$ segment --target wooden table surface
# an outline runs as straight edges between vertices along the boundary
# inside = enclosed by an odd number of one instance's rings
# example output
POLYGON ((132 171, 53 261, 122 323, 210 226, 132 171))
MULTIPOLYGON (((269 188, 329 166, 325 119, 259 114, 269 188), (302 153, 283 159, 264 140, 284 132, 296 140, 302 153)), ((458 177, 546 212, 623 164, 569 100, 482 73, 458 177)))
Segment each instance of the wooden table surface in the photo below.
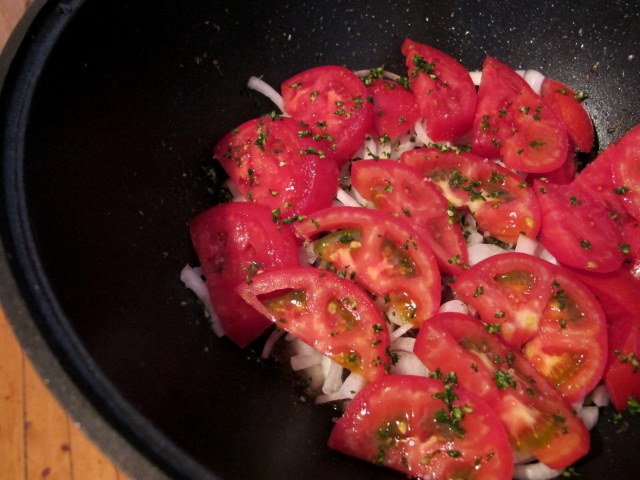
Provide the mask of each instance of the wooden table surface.
MULTIPOLYGON (((69 417, 47 388, 22 350, 0 306, 0 480, 126 480, 127 476, 123 473, 97 448, 69 417)), ((5 44, 12 30, 32 0, 0 0, 0 52, 5 44)))

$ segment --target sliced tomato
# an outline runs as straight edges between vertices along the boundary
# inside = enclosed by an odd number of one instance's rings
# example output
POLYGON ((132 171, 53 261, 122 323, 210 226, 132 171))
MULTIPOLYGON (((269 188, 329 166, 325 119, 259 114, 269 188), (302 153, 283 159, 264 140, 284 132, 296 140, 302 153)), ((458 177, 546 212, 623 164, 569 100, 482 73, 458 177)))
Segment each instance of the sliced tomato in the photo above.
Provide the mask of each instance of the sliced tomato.
POLYGON ((499 157, 501 147, 505 140, 513 134, 512 121, 510 107, 517 97, 523 92, 534 93, 526 81, 511 68, 505 64, 490 56, 486 56, 483 63, 481 83, 478 93, 478 105, 474 116, 473 127, 472 152, 483 157, 494 158, 499 157))
POLYGON ((236 202, 218 205, 200 214, 190 222, 190 232, 193 245, 199 258, 214 311, 220 320, 226 335, 241 347, 245 346, 270 326, 269 320, 245 303, 233 290, 239 284, 250 281, 257 272, 280 267, 300 265, 297 245, 290 228, 285 226, 280 228, 272 222, 270 209, 262 205, 245 202, 236 202))
POLYGON ((333 207, 313 213, 308 219, 295 225, 296 233, 306 241, 315 241, 315 251, 323 267, 334 269, 346 277, 352 278, 374 294, 383 297, 387 308, 391 309, 405 321, 418 327, 439 309, 441 295, 440 276, 435 258, 430 248, 420 238, 419 234, 405 221, 371 209, 346 207, 333 207))
POLYGON ((570 150, 568 153, 566 161, 557 169, 547 172, 527 175, 527 182, 532 184, 535 179, 537 179, 551 183, 561 185, 565 185, 571 183, 576 177, 577 172, 576 153, 570 150))
POLYGON ((452 287, 457 296, 474 307, 482 319, 488 324, 495 324, 499 326, 501 339, 514 348, 519 349, 536 335, 539 330, 544 310, 552 295, 551 286, 553 280, 549 263, 530 255, 512 252, 493 256, 473 266, 455 280, 452 287))
POLYGON ((534 187, 541 210, 542 222, 540 237, 542 244, 561 262, 567 265, 589 271, 608 272, 619 268, 623 260, 623 256, 620 246, 623 242, 615 223, 608 213, 606 205, 596 197, 571 185, 560 186, 536 181, 534 187))
POLYGON ((498 336, 489 333, 482 324, 470 316, 454 313, 438 314, 428 321, 420 331, 413 350, 429 369, 455 372, 462 387, 474 392, 494 408, 507 430, 513 449, 524 457, 532 455, 551 468, 562 470, 589 452, 590 436, 581 420, 574 415, 570 406, 534 367, 517 351, 511 349, 501 342, 498 336))
POLYGON ((612 177, 614 193, 621 195, 624 206, 629 214, 637 220, 640 220, 640 125, 635 127, 623 136, 616 144, 616 154, 615 159, 612 164, 612 177))
POLYGON ((334 197, 338 182, 338 169, 334 163, 318 156, 308 140, 299 138, 300 127, 292 118, 265 116, 245 123, 226 135, 215 147, 214 154, 230 177, 235 186, 247 200, 263 204, 273 209, 279 209, 284 217, 294 216, 330 206, 334 197))
POLYGON ((401 48, 408 71, 408 75, 411 86, 419 105, 421 115, 425 120, 427 133, 430 138, 437 141, 446 140, 453 140, 465 134, 471 128, 477 103, 477 96, 474 85, 468 72, 456 59, 434 48, 406 38, 401 48))
POLYGON ((556 112, 539 96, 532 92, 523 92, 514 99, 508 110, 513 123, 514 134, 503 141, 500 154, 507 167, 525 172, 538 173, 550 172, 559 168, 566 161, 568 152, 568 138, 564 124, 556 112))
POLYGON ((309 267, 300 267, 268 271, 254 277, 252 283, 243 283, 236 289, 241 297, 250 305, 280 328, 285 330, 344 367, 370 381, 382 377, 390 365, 388 331, 385 327, 384 320, 376 306, 366 293, 356 285, 330 272, 309 267))
POLYGON ((334 160, 340 165, 344 164, 358 149, 363 143, 365 134, 369 131, 374 121, 374 107, 367 99, 367 90, 359 78, 351 71, 341 66, 322 66, 309 69, 295 75, 282 83, 281 90, 285 111, 300 123, 300 129, 309 134, 311 138, 319 142, 318 150, 325 156, 334 160))
POLYGON ((448 201, 456 207, 467 207, 474 215, 480 229, 488 232, 500 240, 509 243, 515 243, 520 233, 535 239, 540 226, 540 214, 535 196, 523 178, 495 163, 472 154, 455 151, 445 151, 435 148, 420 148, 403 153, 400 158, 401 162, 414 168, 421 175, 428 178, 440 187, 448 201))
POLYGON ((367 87, 367 91, 373 100, 375 115, 374 127, 379 137, 386 136, 390 138, 395 138, 402 134, 407 133, 413 126, 420 115, 415 96, 412 91, 405 88, 400 83, 386 79, 378 79, 371 82, 367 87))
POLYGON ((365 160, 352 163, 351 174, 351 183, 365 199, 373 203, 378 210, 403 218, 412 225, 431 248, 441 269, 447 273, 456 274, 462 273, 464 265, 468 265, 468 250, 461 226, 451 215, 450 208, 440 189, 431 182, 426 181, 412 168, 396 161, 388 160, 365 160))
POLYGON ((506 433, 493 411, 473 393, 453 386, 451 376, 448 385, 431 378, 403 375, 390 375, 367 385, 356 396, 332 430, 328 443, 329 447, 364 460, 400 471, 412 477, 446 479, 491 480, 510 480, 513 473, 513 459, 506 433))
POLYGON ((545 78, 541 87, 541 95, 547 102, 560 116, 566 127, 568 136, 571 144, 575 150, 587 153, 591 151, 594 141, 594 128, 590 118, 577 96, 575 91, 566 85, 550 78, 545 78))

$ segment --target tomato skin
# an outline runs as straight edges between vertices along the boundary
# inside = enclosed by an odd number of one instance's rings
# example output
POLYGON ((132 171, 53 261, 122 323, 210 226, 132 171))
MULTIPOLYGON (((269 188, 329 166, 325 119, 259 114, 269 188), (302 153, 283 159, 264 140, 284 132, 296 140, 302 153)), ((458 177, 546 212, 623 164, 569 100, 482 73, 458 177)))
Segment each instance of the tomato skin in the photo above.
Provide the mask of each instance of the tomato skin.
POLYGON ((587 153, 591 151, 594 141, 594 127, 588 114, 580 102, 576 97, 576 92, 566 85, 560 82, 546 77, 542 84, 541 91, 541 95, 548 103, 560 116, 566 127, 568 136, 572 146, 578 151, 587 153))
POLYGON ((534 194, 521 177, 499 165, 472 154, 449 151, 443 152, 435 148, 421 148, 402 153, 400 162, 410 166, 424 177, 428 177, 441 188, 447 200, 455 206, 468 208, 474 215, 480 229, 488 232, 500 240, 509 243, 515 244, 520 233, 535 239, 540 227, 540 214, 538 204, 534 194), (484 192, 481 199, 472 199, 471 192, 484 192))
POLYGON ((569 185, 562 186, 534 181, 534 187, 542 215, 541 242, 559 261, 573 267, 596 272, 608 272, 618 269, 624 259, 619 245, 623 242, 614 222, 607 211, 606 205, 596 197, 569 185))
POLYGON ((307 213, 330 205, 337 189, 339 172, 335 164, 317 155, 305 153, 311 144, 311 140, 298 138, 300 127, 293 119, 284 117, 276 118, 265 116, 245 122, 221 139, 214 149, 214 154, 240 192, 249 200, 266 205, 272 209, 281 208, 284 217, 307 213))
POLYGON ((245 202, 238 202, 218 205, 200 214, 190 222, 191 239, 200 261, 213 307, 222 324, 225 334, 239 346, 244 347, 270 326, 269 320, 246 304, 233 290, 237 285, 247 281, 251 275, 260 270, 299 265, 296 241, 290 228, 285 227, 280 229, 271 221, 271 213, 267 207, 258 204, 245 202))
POLYGON ((532 454, 547 466, 561 470, 585 455, 589 449, 589 433, 582 422, 573 414, 570 406, 548 383, 533 366, 516 351, 510 349, 471 316, 455 313, 448 313, 435 316, 426 323, 419 333, 413 351, 429 368, 456 372, 461 386, 477 394, 494 409, 505 426, 513 448, 524 456, 532 454))
POLYGON ((615 157, 611 167, 612 171, 612 180, 614 192, 621 196, 623 204, 627 212, 636 220, 640 220, 640 124, 625 134, 615 145, 615 157))
POLYGON ((367 88, 367 92, 373 99, 373 103, 375 114, 374 126, 376 131, 379 136, 386 135, 391 138, 395 138, 402 134, 407 133, 418 119, 420 114, 415 96, 411 91, 406 89, 398 83, 390 80, 382 79, 378 79, 373 81, 367 88))
POLYGON ((420 110, 420 114, 426 119, 426 130, 429 137, 435 141, 453 140, 463 135, 471 128, 477 103, 477 95, 471 78, 465 67, 452 57, 437 49, 406 38, 400 50, 404 55, 411 87, 416 97, 420 110), (422 64, 426 67, 426 71, 419 69, 422 64))
POLYGON ((527 182, 531 184, 537 179, 551 183, 561 185, 566 185, 571 183, 576 177, 577 172, 576 153, 570 150, 568 153, 566 161, 562 165, 556 169, 548 172, 527 175, 527 182))
POLYGON ((404 375, 390 375, 368 385, 356 395, 341 418, 336 422, 328 442, 329 447, 350 455, 400 471, 413 477, 446 479, 453 478, 463 478, 473 480, 511 480, 513 472, 513 459, 506 433, 492 410, 479 398, 471 392, 461 389, 454 389, 458 399, 454 405, 469 406, 473 411, 464 415, 460 424, 465 431, 463 438, 449 433, 449 439, 443 435, 446 427, 439 426, 435 418, 438 411, 448 408, 445 403, 433 396, 443 391, 443 383, 432 378, 404 375))
POLYGON ((388 160, 364 160, 352 163, 351 174, 351 182, 361 195, 375 205, 377 209, 397 217, 403 218, 415 228, 434 253, 440 269, 451 274, 463 273, 462 265, 468 265, 468 250, 460 224, 452 221, 448 212, 449 206, 440 189, 431 182, 424 181, 414 169, 396 161, 388 160))
POLYGON ((371 381, 386 375, 385 367, 389 367, 389 336, 382 317, 376 306, 362 289, 330 272, 309 267, 296 267, 268 271, 252 278, 252 282, 238 285, 237 292, 245 301, 272 322, 343 366, 371 381), (302 292, 302 296, 280 305, 276 303, 286 291, 302 292))
POLYGON ((320 139, 320 148, 326 157, 335 160, 339 166, 345 163, 358 149, 363 143, 365 134, 369 131, 374 121, 374 107, 367 99, 367 90, 361 80, 351 71, 343 67, 330 65, 311 68, 295 75, 282 83, 281 90, 285 111, 297 121, 305 124, 301 127, 309 130, 313 136, 320 139))
POLYGON ((433 252, 420 238, 419 234, 405 221, 371 209, 347 207, 331 207, 311 214, 309 218, 295 225, 296 235, 306 241, 315 240, 322 232, 342 230, 358 230, 362 238, 357 242, 342 243, 333 255, 330 261, 336 269, 344 271, 346 275, 355 277, 355 281, 377 295, 406 294, 415 305, 408 321, 418 327, 438 310, 441 296, 440 275, 433 252), (390 241, 390 246, 395 246, 396 252, 403 256, 411 266, 411 273, 406 275, 399 271, 403 265, 393 265, 393 259, 384 255, 386 239, 390 241))

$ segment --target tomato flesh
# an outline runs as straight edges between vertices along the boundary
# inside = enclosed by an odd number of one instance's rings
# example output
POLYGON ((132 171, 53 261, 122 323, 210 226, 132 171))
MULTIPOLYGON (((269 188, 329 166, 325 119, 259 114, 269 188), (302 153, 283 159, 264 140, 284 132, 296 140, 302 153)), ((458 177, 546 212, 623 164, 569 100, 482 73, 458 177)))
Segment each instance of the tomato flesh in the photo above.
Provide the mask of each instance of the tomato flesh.
POLYGON ((407 90, 400 84, 394 81, 383 79, 373 80, 367 87, 368 94, 372 97, 375 114, 374 126, 377 134, 381 137, 387 136, 392 139, 397 137, 402 134, 406 134, 413 126, 420 114, 415 96, 411 90, 407 90))
POLYGON ((445 389, 442 382, 431 378, 403 375, 390 375, 368 385, 358 393, 334 427, 328 442, 329 447, 358 458, 397 470, 413 477, 479 480, 507 480, 512 478, 513 461, 506 433, 490 408, 474 394, 459 388, 451 388, 455 399, 450 404, 438 397, 445 389), (459 422, 454 419, 457 414, 460 418, 459 422))

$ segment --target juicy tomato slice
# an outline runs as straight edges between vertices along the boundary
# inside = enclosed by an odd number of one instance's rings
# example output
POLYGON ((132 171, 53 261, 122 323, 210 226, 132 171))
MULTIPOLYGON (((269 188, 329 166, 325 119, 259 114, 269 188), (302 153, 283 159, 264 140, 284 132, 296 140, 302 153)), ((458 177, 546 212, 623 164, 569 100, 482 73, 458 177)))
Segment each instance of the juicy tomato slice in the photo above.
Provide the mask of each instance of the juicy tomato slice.
POLYGON ((371 381, 386 374, 385 368, 389 368, 390 360, 388 355, 389 337, 382 317, 376 306, 364 291, 354 284, 330 272, 309 267, 297 267, 269 271, 255 276, 250 283, 246 282, 237 287, 237 291, 246 302, 275 324, 351 371, 371 381))
POLYGON ((549 263, 531 255, 513 252, 492 256, 473 266, 455 280, 452 287, 457 296, 474 307, 482 319, 489 325, 496 324, 499 328, 501 338, 509 345, 518 349, 538 333, 545 308, 551 298, 553 278, 549 263))
POLYGON ((567 155, 567 159, 561 166, 554 170, 547 172, 527 175, 527 182, 531 184, 537 179, 560 185, 566 185, 572 182, 576 177, 577 172, 576 153, 570 150, 567 155))
POLYGON ((285 111, 301 124, 301 129, 309 132, 310 137, 320 142, 318 149, 328 158, 334 159, 339 165, 344 164, 358 149, 363 143, 365 134, 369 131, 374 121, 373 105, 367 99, 367 90, 361 80, 350 70, 339 66, 320 66, 298 73, 281 84, 281 90, 285 111))
POLYGON ((570 185, 561 186, 535 181, 534 187, 540 207, 542 218, 542 227, 540 233, 541 242, 559 261, 567 265, 589 271, 608 272, 618 269, 624 260, 620 245, 623 243, 614 221, 610 216, 604 203, 594 196, 570 185))
POLYGON ((506 165, 510 168, 527 172, 536 173, 549 172, 559 168, 566 161, 568 152, 568 138, 564 124, 556 112, 539 96, 532 92, 524 92, 517 96, 509 107, 509 112, 513 123, 514 133, 503 141, 500 154, 506 165))
POLYGON ((458 274, 463 272, 462 265, 468 265, 468 250, 461 226, 450 214, 450 208, 440 189, 431 182, 425 181, 410 167, 393 160, 364 160, 352 163, 351 174, 351 183, 365 199, 373 203, 377 209, 394 216, 403 218, 412 225, 433 251, 440 268, 447 273, 458 274))
POLYGON ((430 378, 406 375, 390 375, 369 384, 356 395, 332 430, 328 443, 329 447, 358 458, 397 470, 413 477, 445 479, 492 480, 510 480, 513 473, 513 461, 508 439, 503 426, 489 407, 473 393, 430 378), (449 403, 444 396, 453 396, 449 403))
POLYGON ((567 132, 571 145, 578 151, 587 153, 591 151, 594 141, 594 128, 590 118, 587 112, 579 101, 575 91, 566 85, 550 78, 545 78, 542 84, 541 91, 541 95, 547 102, 560 116, 566 127, 567 132))
POLYGON ((540 216, 539 209, 535 196, 523 178, 499 165, 472 154, 455 151, 445 151, 435 148, 420 148, 403 153, 400 158, 401 162, 414 168, 421 175, 428 178, 440 187, 448 201, 456 207, 466 207, 474 214, 479 228, 489 233, 502 241, 515 244, 520 233, 535 239, 540 227, 540 216))
POLYGON ((570 465, 588 452, 590 441, 589 434, 581 420, 574 415, 570 406, 560 395, 520 353, 504 345, 497 336, 488 332, 481 323, 470 316, 454 313, 436 315, 426 323, 420 331, 413 350, 429 369, 455 372, 462 387, 474 392, 494 408, 507 431, 512 446, 523 458, 532 455, 549 467, 560 470, 570 465))
POLYGON ((418 327, 438 310, 441 296, 440 275, 433 253, 417 232, 405 221, 375 210, 349 207, 334 207, 314 213, 307 219, 295 225, 296 233, 306 241, 315 241, 315 249, 322 267, 338 270, 343 276, 352 278, 374 294, 384 298, 386 307, 391 308, 405 322, 409 322, 418 327))
POLYGON ((383 79, 378 79, 371 82, 367 87, 367 92, 372 97, 375 114, 374 126, 376 131, 379 136, 387 136, 391 138, 395 138, 402 134, 407 133, 412 127, 420 115, 415 96, 411 90, 407 90, 399 83, 391 80, 383 79))
POLYGON ((614 192, 621 196, 624 206, 629 214, 637 220, 640 220, 640 126, 636 126, 622 137, 616 144, 616 153, 615 160, 612 164, 612 177, 614 192))
POLYGON ((280 228, 272 222, 270 209, 262 205, 245 202, 237 202, 218 205, 200 214, 189 223, 192 242, 201 264, 214 311, 220 320, 226 335, 241 347, 245 346, 270 326, 269 320, 249 306, 233 290, 237 285, 249 281, 257 272, 281 267, 299 265, 299 260, 297 244, 290 228, 286 227, 280 228))
POLYGON ((272 209, 281 209, 284 216, 294 216, 330 206, 338 184, 338 169, 334 163, 309 152, 315 152, 306 139, 299 139, 300 126, 291 118, 266 116, 246 122, 225 136, 215 147, 214 154, 230 177, 235 186, 246 199, 269 206, 272 209))
POLYGON ((478 94, 478 105, 474 116, 473 127, 472 152, 478 155, 491 158, 498 158, 503 142, 513 134, 511 112, 509 108, 521 92, 534 92, 526 81, 511 68, 505 64, 488 55, 483 62, 482 76, 478 94))
POLYGON ((466 68, 452 57, 432 47, 411 40, 407 38, 400 49, 404 55, 411 87, 416 97, 420 109, 420 113, 425 119, 427 133, 431 139, 439 141, 444 140, 453 140, 463 135, 471 128, 477 103, 477 96, 473 82, 466 68))

